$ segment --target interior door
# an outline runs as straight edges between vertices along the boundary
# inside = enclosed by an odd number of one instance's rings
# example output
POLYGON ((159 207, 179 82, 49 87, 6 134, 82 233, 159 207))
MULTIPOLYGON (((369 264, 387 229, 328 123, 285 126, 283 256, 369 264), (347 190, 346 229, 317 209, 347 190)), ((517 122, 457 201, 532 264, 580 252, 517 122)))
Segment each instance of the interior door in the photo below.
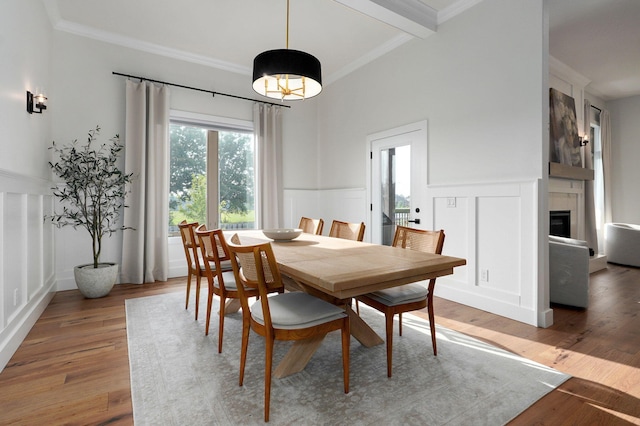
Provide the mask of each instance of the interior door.
POLYGON ((423 229, 425 216, 427 177, 426 121, 371 135, 368 139, 371 159, 369 185, 371 242, 386 245, 391 245, 397 225, 406 226, 423 229))

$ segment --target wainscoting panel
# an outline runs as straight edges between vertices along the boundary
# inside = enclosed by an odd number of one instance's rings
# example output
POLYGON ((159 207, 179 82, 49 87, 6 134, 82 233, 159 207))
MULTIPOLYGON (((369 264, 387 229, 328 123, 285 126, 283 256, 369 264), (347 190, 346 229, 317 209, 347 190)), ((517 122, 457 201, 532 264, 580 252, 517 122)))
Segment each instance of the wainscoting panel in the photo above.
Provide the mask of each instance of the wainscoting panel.
MULTIPOLYGON (((429 187, 426 223, 426 229, 443 229, 446 235, 443 254, 465 258, 468 265, 454 269, 454 275, 439 278, 436 292, 438 296, 536 326, 549 326, 552 320, 548 306, 544 307, 545 289, 538 283, 545 280, 538 271, 538 206, 540 202, 539 185, 538 180, 529 182, 497 183, 429 187)), ((324 235, 328 234, 331 220, 336 219, 368 222, 366 195, 365 189, 346 189, 342 190, 284 190, 285 210, 284 214, 285 226, 297 226, 300 216, 320 217, 325 220, 324 235)), ((369 241, 367 233, 364 240, 369 241)))
POLYGON ((538 275, 537 268, 538 186, 536 182, 492 183, 474 185, 436 186, 429 188, 429 212, 431 216, 427 221, 433 229, 444 229, 446 237, 443 254, 466 258, 466 267, 456 268, 453 275, 439 278, 435 295, 533 325, 538 325, 538 275))
POLYGON ((296 228, 299 224, 300 218, 304 216, 312 218, 321 218, 321 212, 319 206, 319 191, 313 190, 285 190, 283 192, 283 222, 283 227, 296 228))
MULTIPOLYGON (((323 234, 328 236, 332 220, 339 220, 349 222, 367 222, 366 197, 366 190, 359 188, 351 189, 309 190, 284 190, 284 223, 286 227, 297 227, 301 216, 316 218, 322 218, 325 222, 323 234)), ((367 229, 365 235, 365 240, 369 239, 367 229)))
POLYGON ((475 233, 476 224, 475 217, 475 213, 476 207, 473 203, 473 198, 465 196, 463 197, 440 197, 436 196, 429 199, 433 204, 432 221, 431 219, 432 226, 424 226, 428 229, 438 230, 442 229, 445 233, 445 241, 443 249, 443 254, 463 258, 467 260, 467 265, 463 267, 454 268, 455 280, 462 282, 466 282, 470 279, 469 274, 469 270, 475 270, 475 245, 470 244, 469 236, 475 233))
POLYGON ((2 370, 53 296, 55 290, 53 226, 46 226, 43 221, 45 213, 51 212, 50 182, 0 170, 0 365, 2 370))

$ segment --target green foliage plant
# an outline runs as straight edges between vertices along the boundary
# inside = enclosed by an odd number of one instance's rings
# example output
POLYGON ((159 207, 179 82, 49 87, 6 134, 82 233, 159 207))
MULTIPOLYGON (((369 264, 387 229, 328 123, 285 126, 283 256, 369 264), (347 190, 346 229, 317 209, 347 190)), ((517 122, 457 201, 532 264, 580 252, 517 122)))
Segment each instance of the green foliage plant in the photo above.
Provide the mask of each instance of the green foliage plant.
POLYGON ((207 211, 207 188, 206 175, 202 174, 192 176, 192 186, 186 190, 188 196, 187 200, 183 205, 179 206, 178 210, 188 222, 193 222, 206 223, 207 211))
POLYGON ((118 158, 124 147, 117 134, 106 143, 99 144, 96 140, 100 132, 100 126, 89 131, 86 144, 80 145, 76 139, 68 145, 60 147, 54 141, 51 148, 59 160, 48 163, 52 171, 63 183, 53 188, 53 193, 61 202, 62 210, 44 218, 58 227, 71 226, 75 229, 79 227, 86 229, 92 237, 93 267, 98 268, 103 236, 122 230, 134 228, 118 225, 121 213, 125 206, 125 195, 129 193, 133 175, 124 173, 117 166, 118 158))

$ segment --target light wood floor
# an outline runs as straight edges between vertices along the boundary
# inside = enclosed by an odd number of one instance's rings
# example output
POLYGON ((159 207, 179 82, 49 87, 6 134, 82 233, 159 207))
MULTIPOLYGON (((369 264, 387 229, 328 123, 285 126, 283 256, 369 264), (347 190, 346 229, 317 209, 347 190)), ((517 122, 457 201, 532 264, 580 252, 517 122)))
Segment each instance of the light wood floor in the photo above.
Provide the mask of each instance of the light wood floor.
MULTIPOLYGON (((572 375, 571 379, 535 404, 513 421, 513 425, 609 425, 640 424, 640 269, 609 265, 608 271, 602 271, 591 275, 591 307, 587 310, 554 308, 554 325, 547 329, 541 329, 441 299, 435 301, 436 323, 460 331, 572 375)), ((58 292, 0 376, 0 424, 40 425, 75 424, 133 424, 125 322, 124 299, 184 290, 185 278, 157 284, 116 286, 108 297, 91 300, 85 299, 76 291, 58 292)), ((216 339, 215 327, 211 337, 216 339)))

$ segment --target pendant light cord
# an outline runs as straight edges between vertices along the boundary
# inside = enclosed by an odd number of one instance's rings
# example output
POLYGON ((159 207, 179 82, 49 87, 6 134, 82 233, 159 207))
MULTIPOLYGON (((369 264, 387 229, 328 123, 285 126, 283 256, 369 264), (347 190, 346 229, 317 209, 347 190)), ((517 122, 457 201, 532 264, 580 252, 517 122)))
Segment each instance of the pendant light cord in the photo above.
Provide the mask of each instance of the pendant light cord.
POLYGON ((289 42, 288 44, 289 38, 289 16, 290 0, 287 0, 286 19, 286 49, 289 49, 289 42))

